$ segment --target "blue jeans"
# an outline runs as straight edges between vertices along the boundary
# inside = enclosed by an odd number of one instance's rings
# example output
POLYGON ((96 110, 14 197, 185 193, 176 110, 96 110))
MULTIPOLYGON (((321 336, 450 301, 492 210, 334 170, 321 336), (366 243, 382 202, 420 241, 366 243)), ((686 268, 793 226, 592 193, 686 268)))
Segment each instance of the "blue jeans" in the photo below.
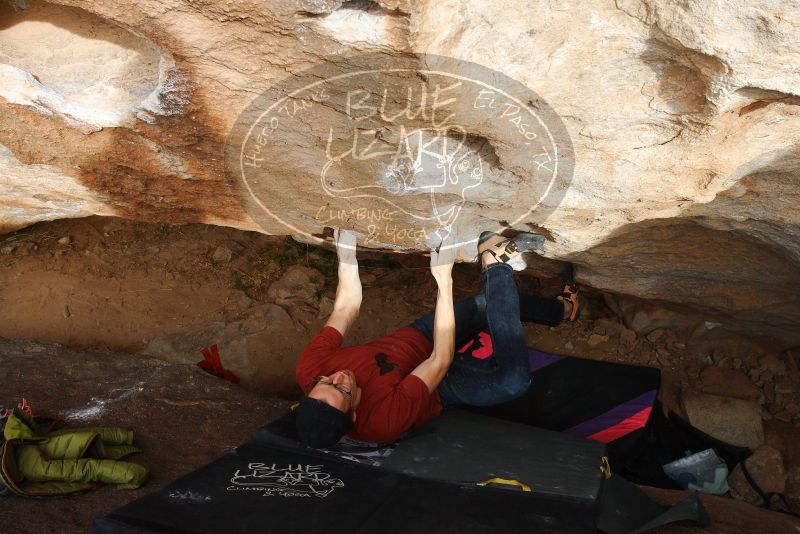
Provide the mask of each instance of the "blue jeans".
MULTIPOLYGON (((563 303, 555 299, 543 299, 518 295, 512 268, 504 263, 494 263, 483 269, 481 275, 483 293, 454 302, 456 328, 455 339, 456 350, 462 347, 479 332, 488 330, 492 339, 493 353, 491 358, 482 360, 457 352, 447 373, 438 387, 443 406, 465 405, 478 406, 488 406, 506 402, 525 394, 530 384, 530 375, 527 346, 522 327, 522 321, 553 325, 561 323, 564 310, 563 303)), ((418 329, 433 344, 434 315, 430 314, 413 321, 410 326, 418 329)))

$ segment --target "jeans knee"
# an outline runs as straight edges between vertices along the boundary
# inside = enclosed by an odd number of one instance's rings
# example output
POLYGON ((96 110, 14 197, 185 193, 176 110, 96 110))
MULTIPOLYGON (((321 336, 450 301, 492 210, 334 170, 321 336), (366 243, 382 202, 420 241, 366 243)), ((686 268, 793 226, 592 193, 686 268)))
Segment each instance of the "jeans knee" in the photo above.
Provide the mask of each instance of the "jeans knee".
POLYGON ((509 400, 516 398, 525 394, 531 383, 530 372, 527 370, 515 370, 512 372, 506 373, 501 382, 500 386, 501 388, 507 396, 509 400))
POLYGON ((486 311, 486 300, 485 295, 481 293, 470 298, 472 298, 475 305, 475 312, 480 314, 485 315, 486 311))

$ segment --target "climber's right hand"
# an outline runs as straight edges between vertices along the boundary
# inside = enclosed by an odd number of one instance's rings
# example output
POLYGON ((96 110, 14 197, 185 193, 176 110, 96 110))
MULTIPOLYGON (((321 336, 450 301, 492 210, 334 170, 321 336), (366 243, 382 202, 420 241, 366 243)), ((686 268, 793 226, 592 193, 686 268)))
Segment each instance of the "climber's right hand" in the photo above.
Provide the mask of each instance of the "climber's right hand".
POLYGON ((350 264, 357 263, 357 235, 353 232, 349 230, 336 228, 334 231, 333 239, 336 246, 337 254, 340 263, 348 263, 350 264))

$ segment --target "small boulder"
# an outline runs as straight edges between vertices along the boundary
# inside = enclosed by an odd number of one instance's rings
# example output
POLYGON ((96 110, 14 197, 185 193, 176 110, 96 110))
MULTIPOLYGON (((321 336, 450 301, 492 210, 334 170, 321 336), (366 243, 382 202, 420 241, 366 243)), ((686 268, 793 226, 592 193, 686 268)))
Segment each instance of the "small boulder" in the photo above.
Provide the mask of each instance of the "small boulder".
POLYGON ((235 240, 228 239, 217 247, 212 255, 212 260, 216 263, 228 263, 235 257, 240 256, 245 249, 245 247, 235 240))
POLYGON ((29 255, 38 250, 38 246, 36 243, 29 241, 25 241, 16 246, 15 251, 16 254, 24 256, 29 255))
POLYGON ((774 414, 774 418, 780 421, 787 422, 787 423, 791 422, 792 418, 792 417, 791 413, 787 410, 783 409, 785 410, 780 410, 776 413, 774 414))
POLYGON ((637 339, 637 335, 635 331, 627 328, 623 328, 620 333, 620 341, 625 345, 630 347, 634 345, 637 339))
POLYGON ((69 236, 63 236, 56 241, 60 245, 69 245, 71 242, 71 237, 69 236))
POLYGON ((266 329, 274 329, 270 332, 275 333, 275 325, 282 325, 286 330, 286 325, 292 324, 290 318, 285 310, 279 306, 269 303, 254 307, 248 310, 241 324, 240 330, 245 334, 252 334, 260 332, 266 329))
POLYGON ((599 318, 594 323, 594 332, 601 335, 614 336, 618 335, 626 328, 620 322, 614 319, 606 318, 599 318))
POLYGON ((651 343, 655 343, 664 335, 665 331, 663 328, 658 328, 649 333, 646 337, 651 343))
POLYGON ((762 369, 771 373, 772 375, 781 374, 786 371, 786 367, 784 363, 780 359, 777 355, 773 354, 769 354, 764 356, 759 359, 759 365, 762 369))
MULTIPOLYGON (((743 462, 750 476, 763 492, 768 494, 773 492, 784 493, 788 477, 780 451, 768 445, 764 445, 756 450, 748 459, 743 462)), ((757 506, 761 506, 764 500, 748 481, 740 464, 733 470, 728 479, 731 496, 757 506)))
POLYGON ((700 388, 705 393, 730 397, 753 401, 757 401, 761 395, 760 389, 754 385, 747 375, 740 371, 712 366, 706 368, 701 372, 700 379, 700 388))
POLYGON ((215 250, 212 256, 212 260, 216 263, 227 263, 231 261, 233 253, 229 248, 224 245, 219 245, 215 250))
POLYGON ((589 338, 587 342, 588 346, 593 348, 598 346, 603 343, 609 341, 609 336, 605 335, 596 334, 592 334, 589 338))
POLYGON ((375 274, 366 272, 360 275, 360 279, 363 285, 367 285, 368 286, 373 284, 377 281, 377 277, 375 274))
POLYGON ((326 318, 332 313, 333 309, 334 301, 330 297, 324 296, 320 298, 319 305, 319 310, 317 316, 319 318, 326 318))
POLYGON ((296 306, 317 308, 318 302, 318 293, 324 284, 324 277, 318 270, 302 265, 294 265, 286 270, 282 277, 271 284, 268 290, 268 297, 280 306, 296 306))
POLYGON ((789 469, 787 484, 785 491, 787 499, 794 510, 800 505, 800 465, 795 465, 789 469))
POLYGON ((800 347, 795 348, 784 351, 782 355, 783 360, 792 371, 796 373, 800 372, 800 347))
POLYGON ((764 431, 760 403, 716 395, 710 395, 690 390, 685 392, 682 399, 684 410, 691 424, 706 433, 718 439, 734 445, 745 447, 755 450, 764 443, 764 431))
POLYGON ((796 382, 789 377, 784 376, 775 382, 775 392, 784 395, 793 393, 797 391, 797 387, 796 382))
POLYGON ((613 298, 618 313, 624 320, 627 327, 635 331, 639 336, 644 336, 659 328, 676 329, 687 329, 691 327, 691 321, 688 314, 679 314, 656 303, 650 303, 644 302, 639 299, 617 296, 613 298))

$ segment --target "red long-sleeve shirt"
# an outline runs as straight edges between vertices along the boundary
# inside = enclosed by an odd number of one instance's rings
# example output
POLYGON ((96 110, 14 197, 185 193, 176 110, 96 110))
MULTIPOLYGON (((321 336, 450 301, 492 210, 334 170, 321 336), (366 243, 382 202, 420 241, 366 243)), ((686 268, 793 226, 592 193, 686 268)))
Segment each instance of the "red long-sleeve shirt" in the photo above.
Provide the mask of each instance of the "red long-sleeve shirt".
POLYGON ((327 326, 311 340, 299 359, 296 370, 296 380, 306 394, 313 386, 313 377, 319 375, 330 375, 340 370, 350 370, 355 374, 357 384, 362 390, 361 400, 356 409, 356 421, 348 436, 363 441, 383 443, 394 441, 403 436, 409 429, 420 425, 441 413, 441 402, 437 392, 430 393, 422 380, 411 373, 417 366, 430 356, 432 349, 430 342, 415 328, 405 327, 367 344, 341 348, 342 336, 335 328, 327 326))

